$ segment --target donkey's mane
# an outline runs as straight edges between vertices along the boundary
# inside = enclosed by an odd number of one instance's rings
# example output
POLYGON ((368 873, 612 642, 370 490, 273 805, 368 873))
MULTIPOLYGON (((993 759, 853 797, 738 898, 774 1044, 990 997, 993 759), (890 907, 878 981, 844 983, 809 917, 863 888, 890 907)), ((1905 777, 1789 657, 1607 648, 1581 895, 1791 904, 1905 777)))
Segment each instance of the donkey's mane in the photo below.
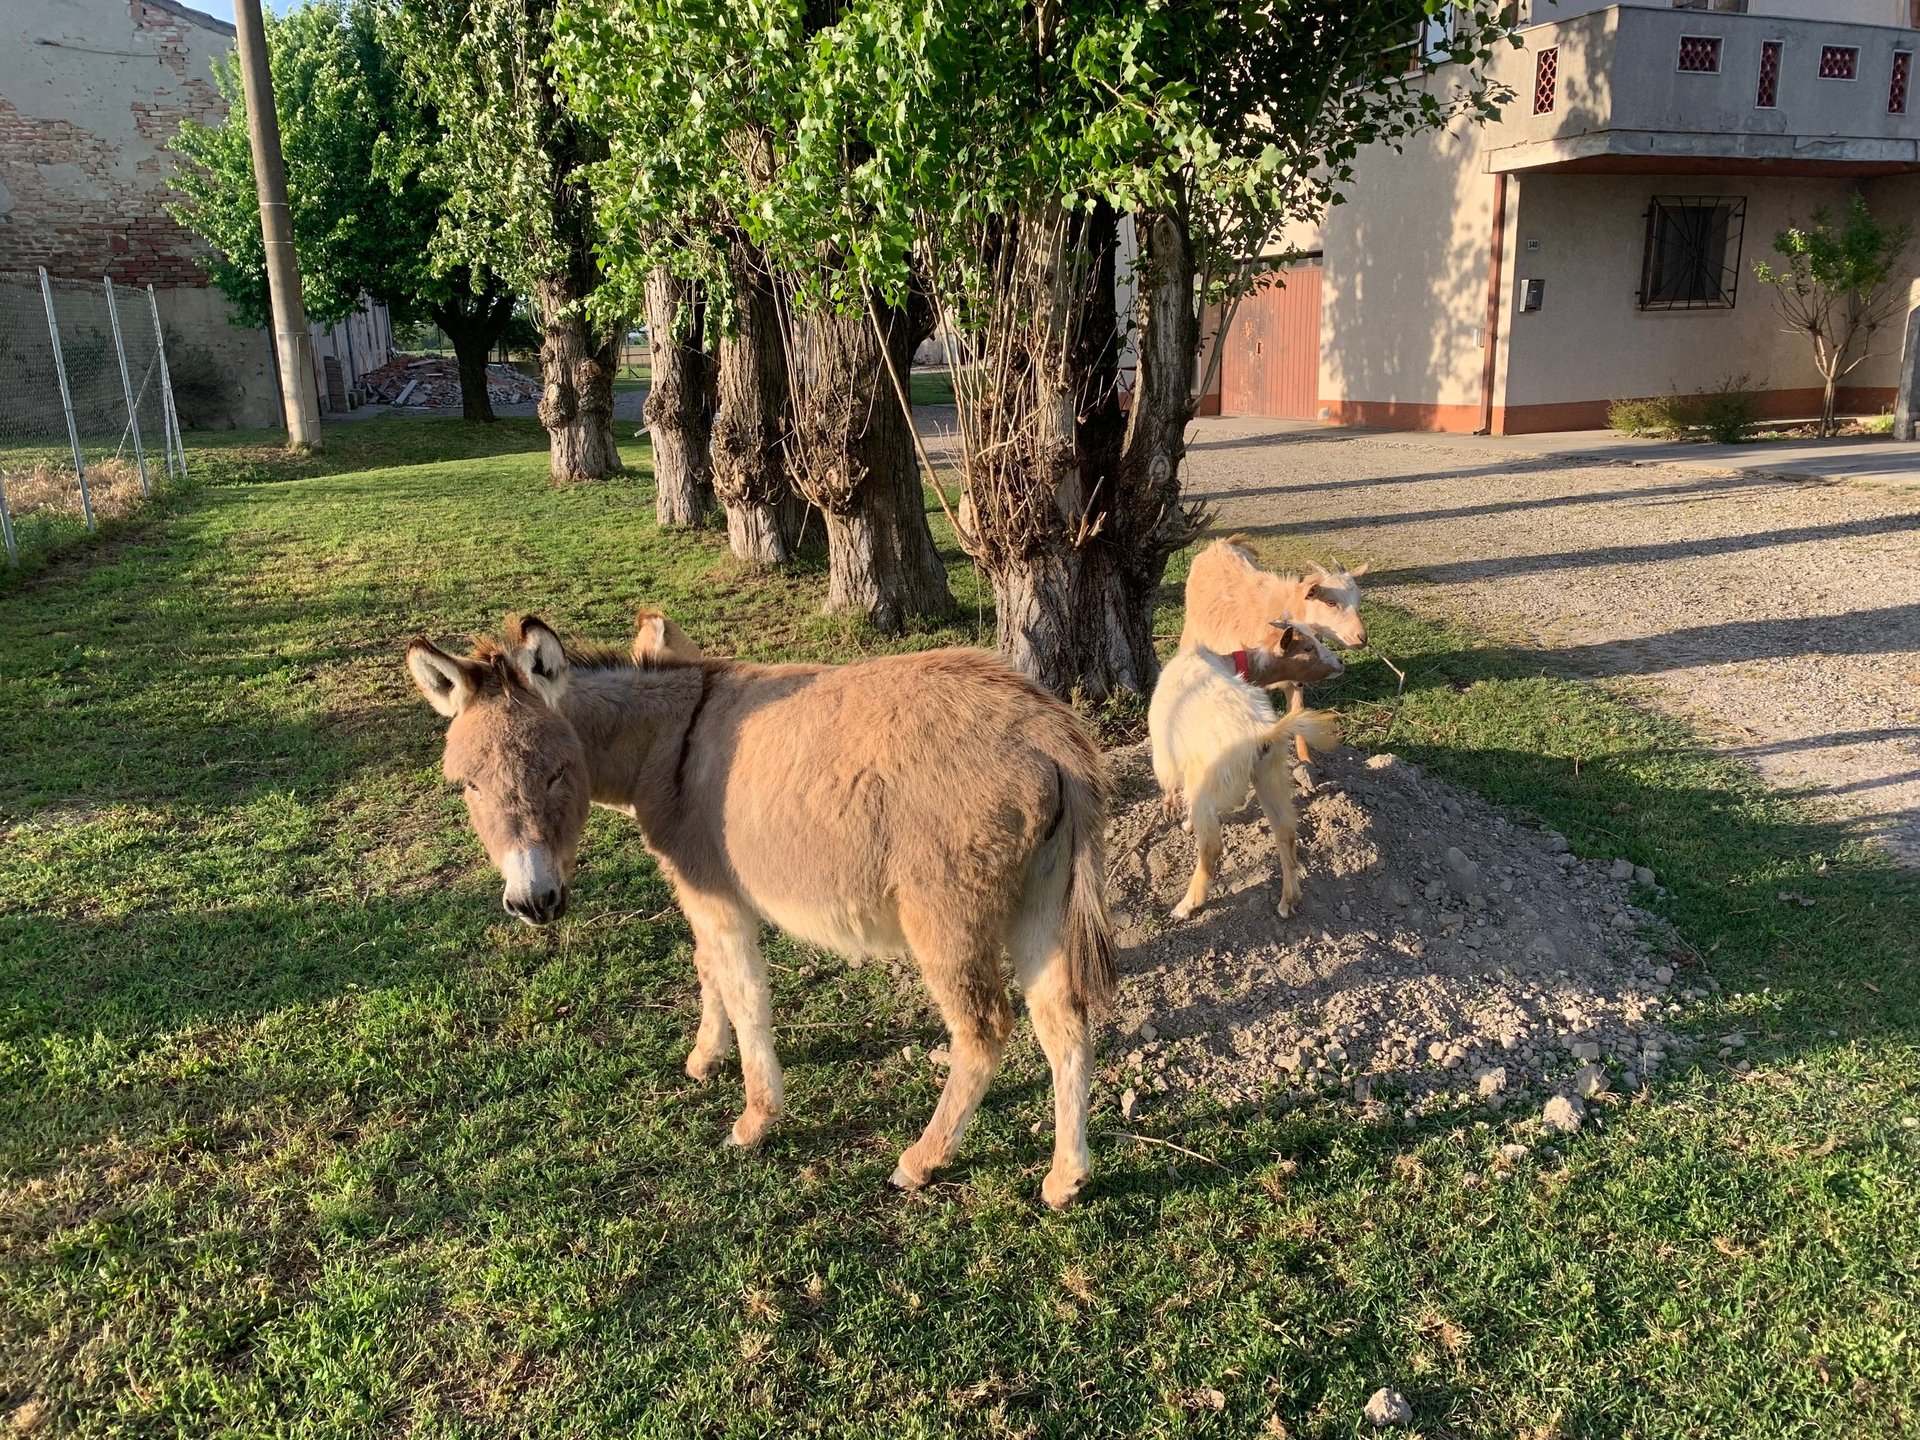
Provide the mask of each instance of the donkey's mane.
MULTIPOLYGON (((631 644, 563 639, 561 643, 563 653, 570 667, 585 671, 628 669, 648 671, 681 668, 700 665, 702 659, 662 654, 636 660, 632 653, 631 644)), ((475 635, 471 660, 502 672, 511 684, 522 684, 517 671, 509 659, 510 651, 499 639, 489 635, 475 635)))

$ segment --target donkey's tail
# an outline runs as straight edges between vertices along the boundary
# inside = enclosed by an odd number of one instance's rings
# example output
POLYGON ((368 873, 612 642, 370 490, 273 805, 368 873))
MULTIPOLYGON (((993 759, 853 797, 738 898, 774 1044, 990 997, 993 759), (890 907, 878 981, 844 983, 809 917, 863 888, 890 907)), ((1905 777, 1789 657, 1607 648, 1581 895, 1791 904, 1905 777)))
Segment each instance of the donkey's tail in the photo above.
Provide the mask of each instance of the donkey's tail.
MULTIPOLYGON (((1104 785, 1098 768, 1087 771, 1076 765, 1059 765, 1065 835, 1071 866, 1065 907, 1063 943, 1067 962, 1069 994, 1084 1009, 1098 1009, 1111 1003, 1117 990, 1116 950, 1105 900, 1104 834, 1106 818, 1104 785)), ((1089 756, 1098 767, 1098 755, 1089 756)))
POLYGON ((1325 752, 1334 749, 1339 743, 1340 733, 1337 719, 1331 712, 1308 709, 1303 709, 1287 715, 1263 732, 1262 743, 1271 746, 1297 737, 1312 749, 1325 752))

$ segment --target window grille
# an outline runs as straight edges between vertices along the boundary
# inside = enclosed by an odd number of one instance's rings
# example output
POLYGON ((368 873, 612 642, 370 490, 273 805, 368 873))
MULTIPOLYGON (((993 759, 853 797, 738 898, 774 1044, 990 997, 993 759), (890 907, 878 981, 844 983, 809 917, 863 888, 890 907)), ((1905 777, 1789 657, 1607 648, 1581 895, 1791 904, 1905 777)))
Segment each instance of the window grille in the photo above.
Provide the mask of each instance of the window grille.
POLYGON ((1551 113, 1555 107, 1557 83, 1557 47, 1549 47, 1540 51, 1537 57, 1533 113, 1538 115, 1551 113))
POLYGON ((1889 114, 1907 114, 1912 56, 1911 51, 1896 51, 1893 57, 1888 104, 1889 114))
MULTIPOLYGON (((1731 13, 1747 13, 1749 8, 1749 0, 1674 0, 1674 8, 1731 13)), ((1915 4, 1920 4, 1920 0, 1914 0, 1915 4)))
POLYGON ((1859 47, 1851 46, 1822 46, 1818 73, 1820 78, 1851 81, 1857 79, 1858 71, 1859 47))
POLYGON ((1639 305, 1643 309, 1733 308, 1736 299, 1743 242, 1746 200, 1738 197, 1708 196, 1704 197, 1654 197, 1648 210, 1639 305))
POLYGON ((1778 103, 1778 93, 1782 59, 1783 42, 1775 40, 1762 42, 1759 73, 1755 101, 1757 108, 1776 108, 1778 103))
POLYGON ((1683 73, 1718 74, 1720 70, 1721 39, 1714 37, 1684 35, 1680 38, 1678 68, 1683 73))

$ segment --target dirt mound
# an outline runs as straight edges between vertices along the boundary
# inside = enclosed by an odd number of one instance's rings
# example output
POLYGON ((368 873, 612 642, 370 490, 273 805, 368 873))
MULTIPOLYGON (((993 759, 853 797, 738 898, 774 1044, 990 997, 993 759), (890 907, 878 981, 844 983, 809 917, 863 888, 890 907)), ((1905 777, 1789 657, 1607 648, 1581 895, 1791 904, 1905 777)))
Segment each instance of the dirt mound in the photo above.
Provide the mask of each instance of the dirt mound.
MULTIPOLYGON (((459 408, 463 400, 457 362, 451 357, 422 357, 400 354, 362 378, 376 401, 413 408, 459 408)), ((487 366, 489 399, 495 404, 532 403, 541 399, 541 384, 509 365, 494 363, 487 366)))
POLYGON ((1255 1098, 1279 1086, 1423 1112, 1460 1104, 1537 1107, 1549 1095, 1632 1089, 1690 1043, 1661 1025, 1680 1010, 1671 966, 1655 945, 1661 923, 1631 904, 1632 866, 1576 859, 1561 836, 1515 825, 1486 803, 1449 790, 1396 756, 1345 750, 1316 762, 1318 783, 1302 805, 1303 908, 1283 921, 1272 840, 1256 805, 1227 820, 1223 863, 1210 902, 1186 923, 1168 920, 1194 864, 1193 839, 1163 817, 1145 745, 1111 753, 1117 795, 1109 833, 1110 893, 1122 948, 1118 1040, 1100 1078, 1128 1112, 1198 1086, 1228 1102, 1255 1098))

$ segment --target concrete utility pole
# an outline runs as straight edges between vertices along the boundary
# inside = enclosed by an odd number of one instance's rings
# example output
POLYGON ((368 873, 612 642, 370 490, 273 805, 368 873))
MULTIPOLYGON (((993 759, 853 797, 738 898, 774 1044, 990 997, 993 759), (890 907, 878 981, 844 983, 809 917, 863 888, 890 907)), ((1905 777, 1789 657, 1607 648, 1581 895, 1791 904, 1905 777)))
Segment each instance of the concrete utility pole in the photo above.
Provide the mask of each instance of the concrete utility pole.
POLYGON ((1896 399, 1894 437, 1906 441, 1920 439, 1920 279, 1912 283, 1908 303, 1904 346, 1896 399))
POLYGON ((319 450, 321 438, 313 348, 305 317, 288 204, 285 171, 260 0, 235 0, 237 45, 259 203, 282 398, 290 445, 319 450))

